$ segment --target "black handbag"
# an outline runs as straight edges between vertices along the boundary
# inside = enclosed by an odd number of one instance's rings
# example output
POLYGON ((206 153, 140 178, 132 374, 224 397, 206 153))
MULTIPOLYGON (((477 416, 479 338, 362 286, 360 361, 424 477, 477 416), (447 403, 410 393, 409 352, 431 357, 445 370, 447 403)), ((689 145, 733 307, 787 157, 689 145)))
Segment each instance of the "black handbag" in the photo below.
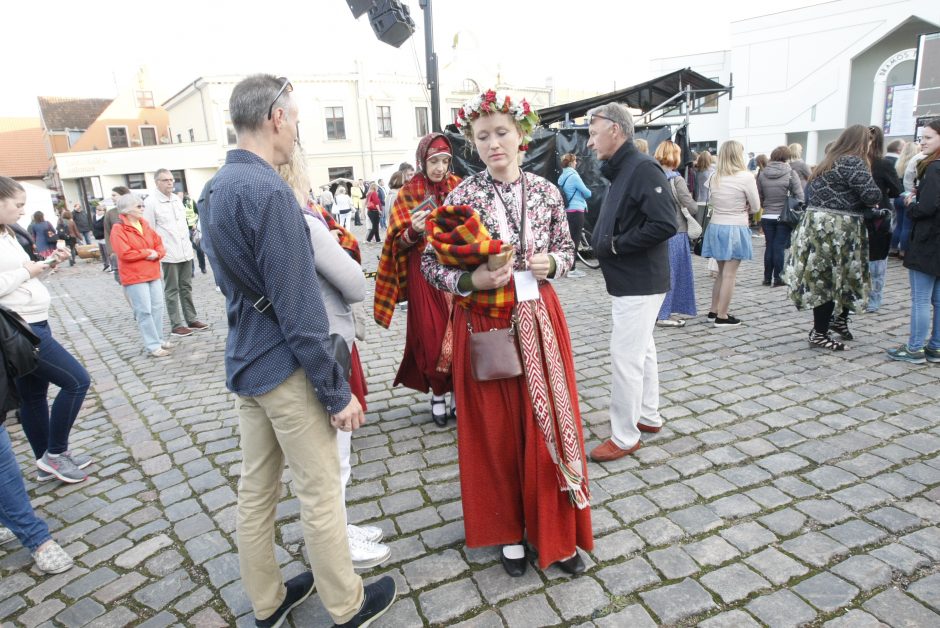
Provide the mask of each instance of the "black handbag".
POLYGON ((42 339, 33 332, 32 328, 15 312, 0 305, 0 348, 3 354, 7 376, 12 377, 22 377, 34 371, 38 364, 39 345, 42 339))
POLYGON ((805 213, 806 205, 797 198, 788 194, 787 202, 783 210, 778 217, 778 222, 794 228, 799 223, 805 213))

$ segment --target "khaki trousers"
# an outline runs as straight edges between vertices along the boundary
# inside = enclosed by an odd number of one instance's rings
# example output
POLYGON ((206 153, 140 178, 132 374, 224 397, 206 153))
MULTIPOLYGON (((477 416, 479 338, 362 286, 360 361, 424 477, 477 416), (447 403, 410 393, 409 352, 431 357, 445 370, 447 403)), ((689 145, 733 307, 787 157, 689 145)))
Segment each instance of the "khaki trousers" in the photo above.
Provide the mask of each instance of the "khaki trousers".
POLYGON ((335 429, 301 368, 269 393, 255 397, 237 397, 243 458, 238 494, 237 519, 237 539, 241 578, 257 618, 266 619, 274 613, 286 597, 286 589, 274 552, 274 523, 285 459, 290 467, 294 491, 298 496, 303 534, 318 593, 324 605, 336 623, 346 623, 360 610, 364 599, 362 579, 353 571, 345 524, 345 510, 340 495, 339 465, 335 429))

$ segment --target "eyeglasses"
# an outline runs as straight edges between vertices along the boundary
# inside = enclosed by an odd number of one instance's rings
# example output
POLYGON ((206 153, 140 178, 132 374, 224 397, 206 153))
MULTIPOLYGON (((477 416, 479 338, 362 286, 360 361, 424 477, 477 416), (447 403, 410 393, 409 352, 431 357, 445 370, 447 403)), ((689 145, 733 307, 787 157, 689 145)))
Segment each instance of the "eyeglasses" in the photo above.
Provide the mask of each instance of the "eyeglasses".
POLYGON ((290 93, 294 90, 288 78, 284 77, 279 77, 283 82, 281 86, 269 107, 269 110, 266 119, 271 120, 273 116, 273 110, 274 106, 283 93, 290 93))

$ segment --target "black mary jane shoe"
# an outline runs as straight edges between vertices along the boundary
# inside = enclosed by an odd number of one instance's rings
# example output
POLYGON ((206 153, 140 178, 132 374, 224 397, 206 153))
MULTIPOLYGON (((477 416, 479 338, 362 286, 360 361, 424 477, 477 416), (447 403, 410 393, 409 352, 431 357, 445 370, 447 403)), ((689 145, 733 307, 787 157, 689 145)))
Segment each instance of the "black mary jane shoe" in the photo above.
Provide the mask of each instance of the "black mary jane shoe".
POLYGON ((586 568, 585 564, 579 552, 576 551, 572 557, 559 561, 556 563, 561 570, 571 575, 578 575, 584 572, 586 568))
POLYGON ((509 558, 505 555, 505 552, 501 550, 500 555, 502 564, 508 575, 512 577, 520 577, 525 574, 527 567, 527 560, 525 556, 517 559, 509 558))
POLYGON ((435 424, 440 427, 445 427, 447 423, 448 417, 446 402, 443 400, 436 400, 432 398, 431 403, 431 412, 432 418, 435 424), (443 408, 443 412, 439 413, 435 412, 435 406, 443 408))

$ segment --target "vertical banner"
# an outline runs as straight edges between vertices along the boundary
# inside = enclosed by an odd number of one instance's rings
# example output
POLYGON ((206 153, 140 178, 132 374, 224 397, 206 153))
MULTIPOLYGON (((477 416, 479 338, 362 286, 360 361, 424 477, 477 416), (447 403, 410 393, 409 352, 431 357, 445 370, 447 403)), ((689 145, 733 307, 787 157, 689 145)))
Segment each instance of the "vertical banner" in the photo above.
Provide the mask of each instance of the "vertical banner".
POLYGON ((914 136, 915 128, 915 118, 914 114, 916 91, 914 85, 894 85, 887 88, 886 97, 884 123, 883 127, 885 136, 914 136))

